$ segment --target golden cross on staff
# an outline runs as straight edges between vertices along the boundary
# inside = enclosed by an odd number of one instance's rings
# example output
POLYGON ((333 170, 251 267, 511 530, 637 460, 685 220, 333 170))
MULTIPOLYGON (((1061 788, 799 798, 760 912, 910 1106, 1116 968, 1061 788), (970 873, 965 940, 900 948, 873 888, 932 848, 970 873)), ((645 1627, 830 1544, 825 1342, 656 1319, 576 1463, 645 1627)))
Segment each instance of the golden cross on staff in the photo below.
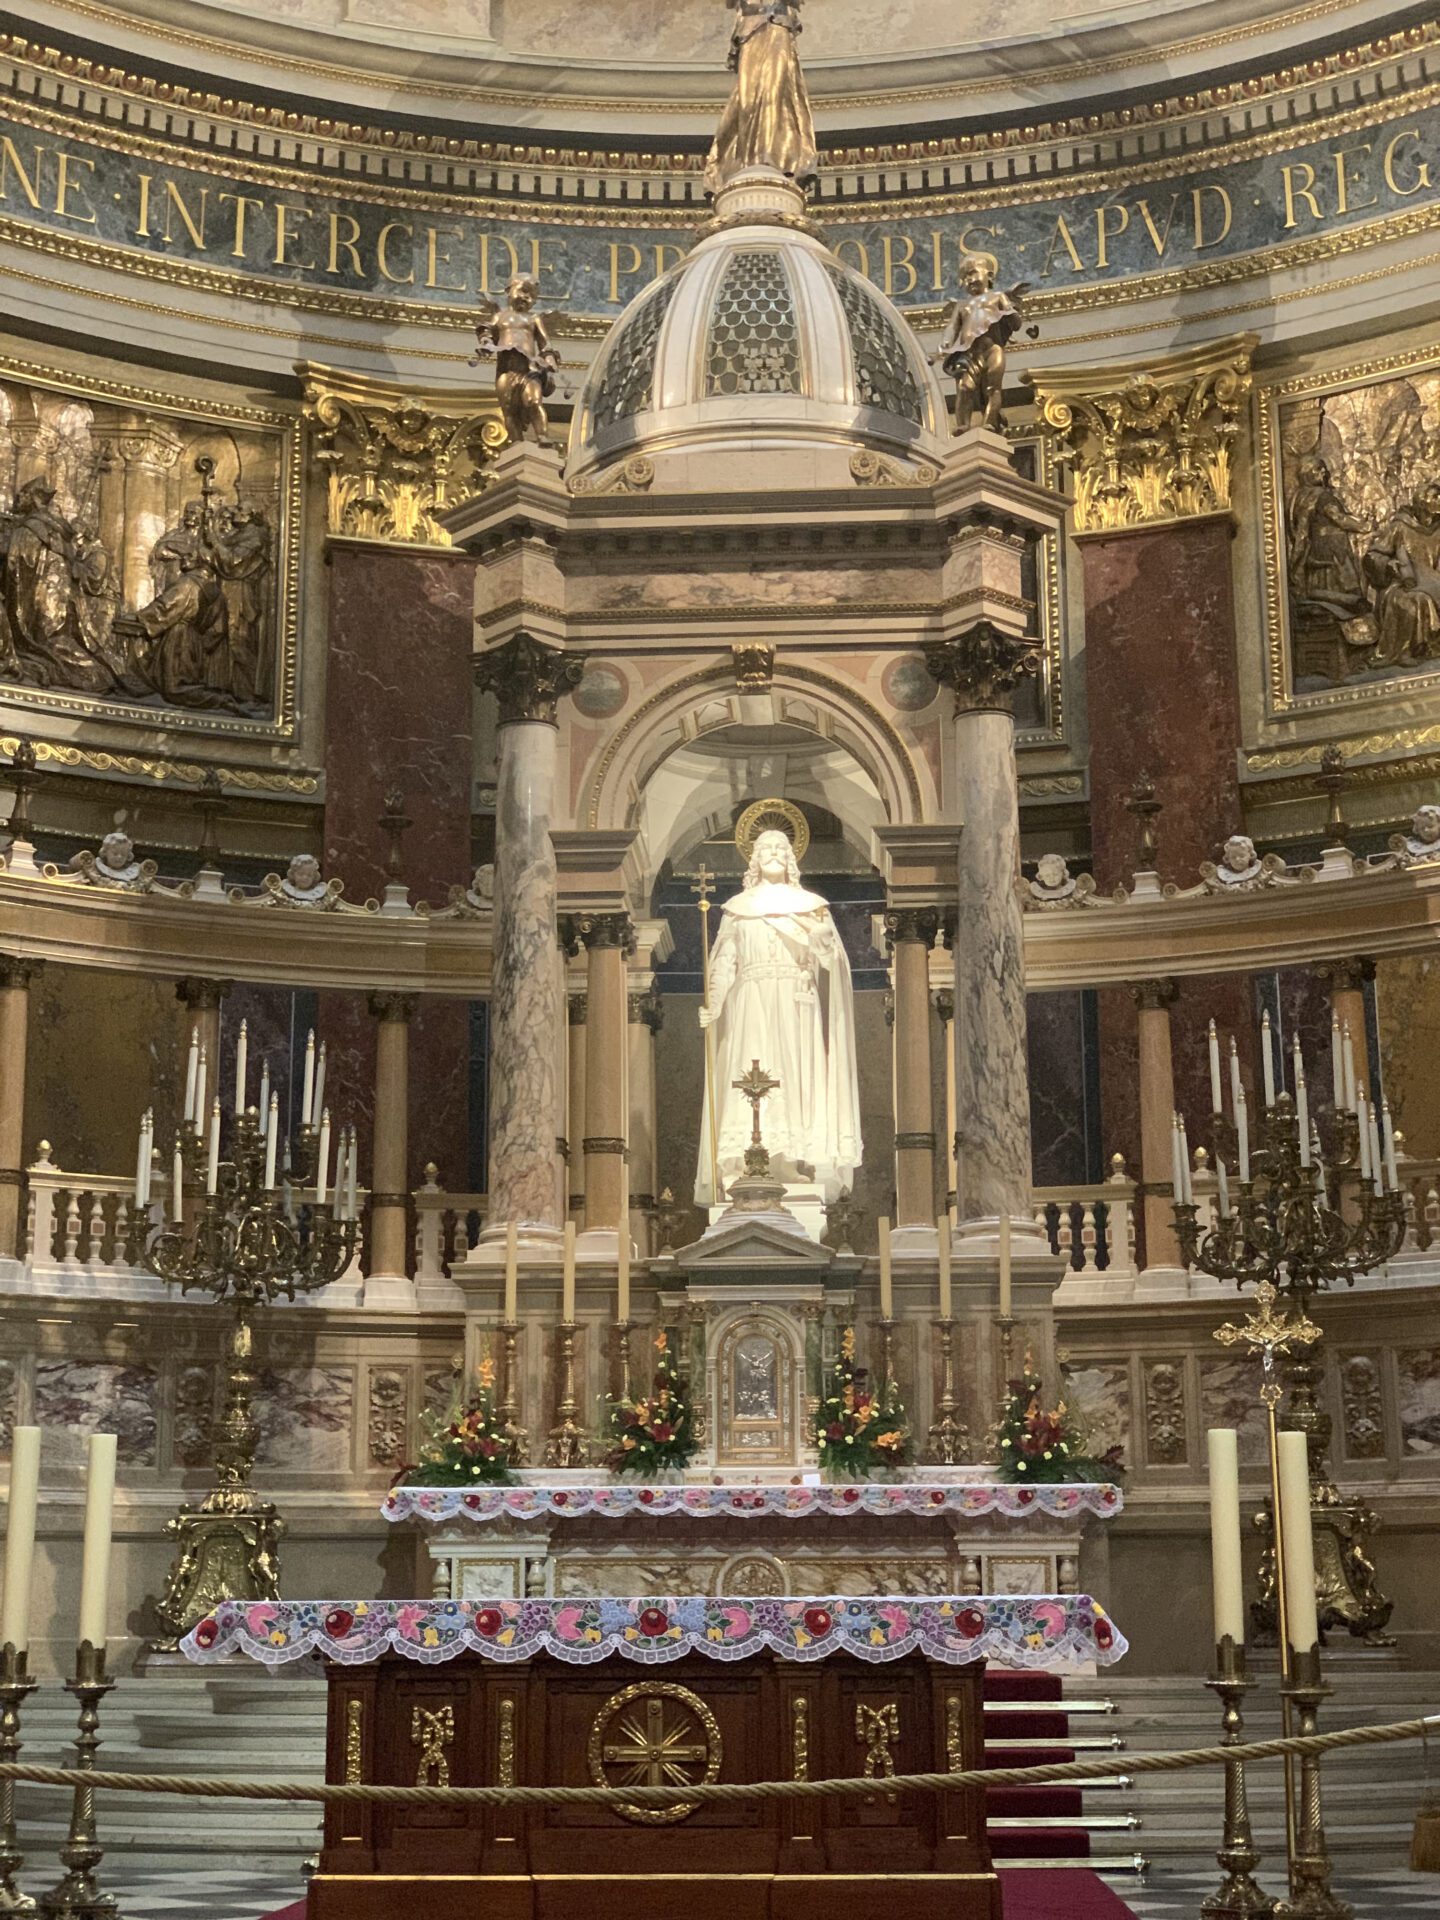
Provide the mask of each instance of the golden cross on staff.
MULTIPOLYGON (((719 1178, 718 1145, 715 1092, 715 1068, 713 1028, 707 1021, 704 1027, 706 1096, 709 1128, 712 1182, 711 1203, 718 1206, 724 1197, 719 1178)), ((714 875, 701 860, 696 880, 689 889, 696 895, 701 919, 702 953, 702 1006, 708 1014, 710 1006, 710 942, 708 927, 711 895, 715 892, 714 875)))

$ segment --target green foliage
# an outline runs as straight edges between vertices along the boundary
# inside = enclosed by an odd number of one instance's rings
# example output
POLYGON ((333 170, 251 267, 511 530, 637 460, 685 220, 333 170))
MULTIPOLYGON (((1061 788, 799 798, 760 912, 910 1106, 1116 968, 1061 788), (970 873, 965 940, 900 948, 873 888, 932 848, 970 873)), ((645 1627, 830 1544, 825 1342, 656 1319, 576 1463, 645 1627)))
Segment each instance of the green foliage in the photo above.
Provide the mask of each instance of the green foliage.
POLYGON ((828 1478, 842 1481, 861 1480, 905 1464, 911 1439, 905 1410, 894 1383, 886 1380, 877 1392, 871 1389, 866 1371, 855 1366, 854 1329, 847 1327, 842 1336, 841 1351, 831 1370, 831 1383, 817 1416, 816 1435, 821 1469, 828 1478))
POLYGON ((514 1484, 511 1437, 497 1415, 494 1403, 492 1362, 486 1360, 481 1366, 477 1391, 468 1403, 458 1398, 447 1411, 430 1413, 425 1420, 425 1434, 418 1463, 403 1470, 396 1484, 434 1486, 514 1484))
POLYGON ((1040 1398, 1042 1382, 1027 1361, 1021 1376, 1009 1382, 1010 1401, 998 1429, 996 1466, 1001 1480, 1012 1483, 1103 1483, 1113 1481, 1124 1471, 1118 1444, 1099 1458, 1088 1452, 1082 1432, 1069 1415, 1063 1399, 1052 1412, 1043 1409, 1040 1398))
POLYGON ((688 1383, 678 1376, 665 1332, 655 1336, 656 1363, 649 1395, 608 1399, 607 1419, 611 1448, 605 1461, 611 1472, 643 1479, 655 1478, 660 1472, 680 1470, 688 1465, 697 1451, 688 1383))

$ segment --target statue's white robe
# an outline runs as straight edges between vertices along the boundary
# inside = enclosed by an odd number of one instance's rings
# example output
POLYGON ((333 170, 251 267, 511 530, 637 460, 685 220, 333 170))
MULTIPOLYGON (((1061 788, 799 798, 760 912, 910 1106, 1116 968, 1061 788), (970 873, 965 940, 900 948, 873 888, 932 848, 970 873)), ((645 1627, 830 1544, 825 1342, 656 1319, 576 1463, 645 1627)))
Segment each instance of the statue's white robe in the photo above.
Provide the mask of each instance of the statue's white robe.
MULTIPOLYGON (((852 981, 847 956, 824 899, 793 885, 768 883, 744 891, 725 904, 711 959, 711 1008, 714 1015, 715 1107, 720 1181, 724 1188, 740 1175, 751 1136, 751 1106, 732 1085, 756 1062, 779 1083, 760 1108, 762 1135, 776 1176, 787 1181, 817 1181, 830 1201, 852 1183, 862 1155, 852 981)), ((697 1204, 713 1206, 709 1103, 703 1115, 696 1189, 697 1204)))

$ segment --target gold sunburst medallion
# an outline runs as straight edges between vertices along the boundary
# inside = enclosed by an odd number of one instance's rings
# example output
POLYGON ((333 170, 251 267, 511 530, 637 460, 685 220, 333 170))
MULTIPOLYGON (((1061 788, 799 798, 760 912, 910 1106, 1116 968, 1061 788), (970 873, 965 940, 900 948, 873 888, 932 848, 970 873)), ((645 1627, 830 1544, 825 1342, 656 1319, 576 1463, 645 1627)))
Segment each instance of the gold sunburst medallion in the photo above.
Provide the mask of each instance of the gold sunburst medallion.
POLYGON ((785 833, 792 843, 797 861, 803 859, 810 843, 811 834, 809 825, 801 809, 794 803, 781 797, 768 797, 753 802, 742 811, 735 828, 735 844, 742 856, 748 861, 756 841, 763 832, 777 830, 785 833))
MULTIPOLYGON (((640 1682, 616 1692, 603 1704, 593 1723, 586 1755, 592 1781, 599 1786, 666 1786, 708 1784, 717 1779, 724 1750, 719 1727, 707 1704, 687 1688, 673 1683, 640 1682)), ((647 1807, 617 1802, 615 1809, 623 1818, 650 1825, 675 1824, 696 1811, 696 1802, 680 1802, 668 1807, 647 1807)))

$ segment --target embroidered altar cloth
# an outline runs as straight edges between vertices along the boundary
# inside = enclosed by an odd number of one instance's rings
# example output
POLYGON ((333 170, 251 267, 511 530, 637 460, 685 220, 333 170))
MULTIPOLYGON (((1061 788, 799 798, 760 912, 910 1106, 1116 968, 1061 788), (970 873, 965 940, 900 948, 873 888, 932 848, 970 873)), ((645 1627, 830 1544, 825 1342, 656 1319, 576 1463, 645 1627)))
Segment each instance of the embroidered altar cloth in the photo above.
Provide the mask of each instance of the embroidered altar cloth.
POLYGON ((625 1484, 449 1487, 399 1486, 391 1490, 381 1509, 391 1523, 413 1519, 429 1523, 595 1517, 755 1518, 865 1515, 870 1517, 935 1516, 1024 1518, 1027 1514, 1063 1518, 1088 1514, 1110 1518, 1123 1510, 1122 1490, 1111 1484, 1065 1483, 1029 1486, 994 1482, 959 1484, 870 1483, 810 1486, 780 1485, 733 1486, 625 1484))
POLYGON ((809 1662, 840 1652, 871 1662, 890 1662, 915 1651, 952 1666, 987 1659, 1008 1667, 1043 1669, 1090 1661, 1107 1666, 1122 1657, 1129 1645, 1100 1604, 1088 1595, 1031 1596, 740 1598, 705 1596, 557 1599, 225 1602, 186 1636, 181 1649, 194 1663, 212 1663, 238 1652, 273 1667, 317 1653, 343 1665, 377 1661, 389 1650, 424 1664, 439 1664, 469 1650, 497 1662, 517 1663, 545 1653, 577 1665, 619 1656, 644 1664, 662 1664, 695 1652, 720 1661, 740 1660, 767 1649, 787 1660, 809 1662))

